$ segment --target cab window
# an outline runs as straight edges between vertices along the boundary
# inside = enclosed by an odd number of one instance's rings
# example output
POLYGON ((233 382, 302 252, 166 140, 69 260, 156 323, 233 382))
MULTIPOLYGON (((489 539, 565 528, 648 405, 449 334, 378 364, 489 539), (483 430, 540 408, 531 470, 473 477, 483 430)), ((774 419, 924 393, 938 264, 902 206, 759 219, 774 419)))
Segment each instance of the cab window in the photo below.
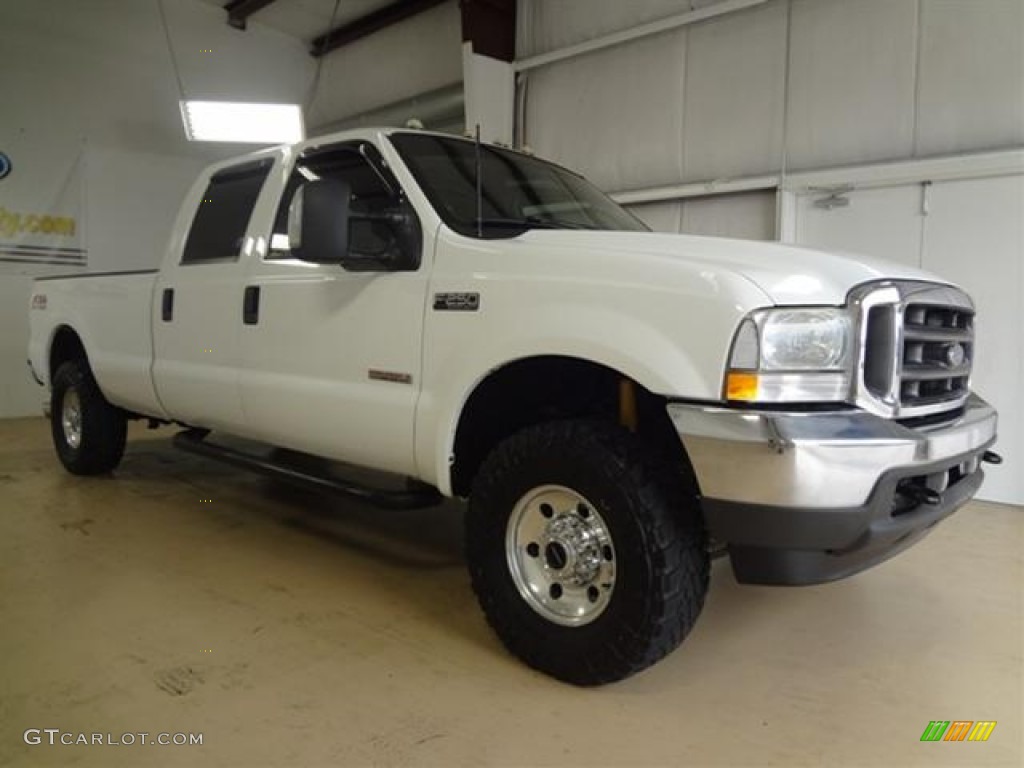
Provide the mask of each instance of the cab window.
POLYGON ((199 204, 184 247, 181 264, 207 263, 236 260, 239 256, 254 206, 272 165, 270 159, 222 169, 212 176, 199 204))

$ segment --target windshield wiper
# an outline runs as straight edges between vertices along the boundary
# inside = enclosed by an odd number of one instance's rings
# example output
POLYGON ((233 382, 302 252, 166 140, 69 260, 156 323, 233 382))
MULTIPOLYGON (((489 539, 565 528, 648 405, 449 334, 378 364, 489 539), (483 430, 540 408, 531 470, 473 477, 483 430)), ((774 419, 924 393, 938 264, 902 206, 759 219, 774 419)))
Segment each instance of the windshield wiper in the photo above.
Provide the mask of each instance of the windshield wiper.
POLYGON ((595 228, 578 223, 533 216, 527 216, 520 219, 512 218, 500 218, 486 217, 480 220, 481 226, 490 226, 529 229, 574 229, 578 230, 595 228))

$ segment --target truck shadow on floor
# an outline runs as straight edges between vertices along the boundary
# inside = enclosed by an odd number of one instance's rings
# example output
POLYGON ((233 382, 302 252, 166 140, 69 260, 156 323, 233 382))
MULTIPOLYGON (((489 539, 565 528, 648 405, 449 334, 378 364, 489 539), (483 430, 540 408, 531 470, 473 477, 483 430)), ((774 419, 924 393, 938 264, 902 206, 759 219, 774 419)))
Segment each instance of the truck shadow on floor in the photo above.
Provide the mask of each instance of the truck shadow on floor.
MULTIPOLYGON (((392 605, 404 617, 414 616, 425 625, 427 634, 439 631, 493 657, 507 657, 499 641, 491 633, 473 595, 462 552, 464 504, 451 500, 427 509, 393 511, 381 509, 346 498, 299 489, 243 470, 176 450, 169 439, 159 438, 133 441, 115 475, 119 494, 132 496, 176 528, 190 527, 189 536, 211 534, 219 546, 233 549, 237 567, 255 573, 248 586, 209 583, 209 593, 222 600, 249 606, 286 603, 287 621, 334 638, 344 636, 344 624, 357 614, 363 598, 377 605, 392 605), (186 517, 179 513, 185 503, 193 511, 186 517), (214 503, 200 504, 200 499, 212 499, 214 503), (352 598, 353 589, 359 589, 359 598, 352 598), (334 593, 336 602, 324 598, 334 593)), ((392 628, 388 619, 381 619, 380 632, 409 632, 392 628)), ((320 461, 314 458, 289 456, 288 461, 320 461)))
MULTIPOLYGON (((429 508, 408 510, 386 510, 343 495, 314 491, 175 450, 169 440, 143 441, 130 446, 118 475, 131 481, 136 490, 148 496, 198 492, 201 497, 217 497, 222 501, 208 512, 222 516, 227 527, 270 518, 288 527, 403 568, 420 570, 464 567, 462 529, 465 504, 451 499, 429 508)), ((384 477, 316 457, 280 449, 268 449, 267 456, 277 462, 305 472, 342 475, 360 481, 399 484, 403 479, 384 477)))

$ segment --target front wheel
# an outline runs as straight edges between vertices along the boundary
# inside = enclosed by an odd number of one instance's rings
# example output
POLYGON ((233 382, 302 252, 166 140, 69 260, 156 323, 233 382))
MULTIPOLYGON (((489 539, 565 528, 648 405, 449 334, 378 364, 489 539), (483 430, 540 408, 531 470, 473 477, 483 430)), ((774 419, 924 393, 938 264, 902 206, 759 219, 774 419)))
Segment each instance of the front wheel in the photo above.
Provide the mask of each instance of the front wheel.
POLYGON ((64 467, 73 474, 92 475, 109 472, 119 464, 124 453, 126 438, 126 418, 123 412, 105 400, 85 360, 78 359, 65 362, 58 367, 52 381, 51 402, 51 432, 57 455, 64 467))
POLYGON ((502 442, 486 460, 474 484, 466 520, 466 545, 473 586, 488 620, 510 651, 532 666, 559 679, 579 685, 595 685, 623 679, 656 662, 679 645, 698 618, 708 588, 709 564, 704 529, 695 498, 684 480, 682 468, 664 460, 633 435, 611 424, 568 420, 528 428, 502 442))

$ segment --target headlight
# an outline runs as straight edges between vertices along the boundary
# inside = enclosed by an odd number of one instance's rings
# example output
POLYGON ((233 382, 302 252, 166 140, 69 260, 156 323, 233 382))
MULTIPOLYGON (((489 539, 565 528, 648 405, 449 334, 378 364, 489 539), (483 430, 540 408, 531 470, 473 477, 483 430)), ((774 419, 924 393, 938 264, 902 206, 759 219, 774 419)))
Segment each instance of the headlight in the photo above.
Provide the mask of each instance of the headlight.
POLYGON ((734 339, 725 384, 725 396, 728 400, 748 402, 832 402, 845 400, 849 393, 852 353, 852 338, 850 317, 845 310, 837 308, 779 308, 756 311, 742 321, 734 339))
POLYGON ((764 315, 761 327, 761 366, 763 370, 842 370, 847 366, 849 341, 849 320, 846 314, 834 309, 802 309, 775 311, 764 315))

